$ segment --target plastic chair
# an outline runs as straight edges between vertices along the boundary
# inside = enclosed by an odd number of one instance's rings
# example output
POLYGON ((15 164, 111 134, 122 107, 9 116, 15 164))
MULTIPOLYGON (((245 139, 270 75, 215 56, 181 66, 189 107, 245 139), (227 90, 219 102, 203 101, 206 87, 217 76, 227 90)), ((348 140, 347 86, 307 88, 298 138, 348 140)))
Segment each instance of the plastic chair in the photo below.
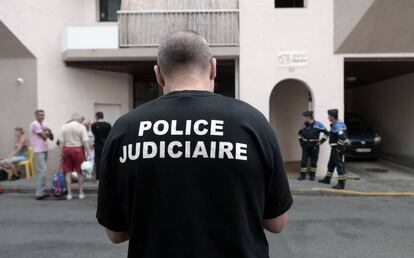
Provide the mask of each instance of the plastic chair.
POLYGON ((24 161, 19 162, 17 165, 20 166, 24 166, 24 171, 26 175, 26 179, 29 179, 36 174, 34 164, 33 152, 32 147, 28 147, 28 159, 24 161))

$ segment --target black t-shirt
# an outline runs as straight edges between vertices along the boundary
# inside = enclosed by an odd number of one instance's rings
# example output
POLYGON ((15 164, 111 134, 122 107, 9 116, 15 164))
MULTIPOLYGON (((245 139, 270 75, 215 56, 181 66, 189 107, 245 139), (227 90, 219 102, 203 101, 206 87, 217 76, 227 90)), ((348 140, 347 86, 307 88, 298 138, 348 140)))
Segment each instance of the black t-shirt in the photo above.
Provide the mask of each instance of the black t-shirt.
POLYGON ((143 105, 120 118, 115 124, 108 138, 103 151, 99 189, 97 219, 101 225, 113 231, 128 231, 130 235, 128 257, 149 258, 262 258, 269 257, 267 241, 262 226, 262 220, 276 217, 287 211, 293 202, 277 140, 266 118, 258 111, 244 102, 205 91, 173 91, 143 105))
POLYGON ((95 141, 95 149, 99 151, 100 149, 101 151, 103 147, 111 129, 111 124, 107 122, 100 121, 92 124, 91 128, 93 135, 94 133, 95 141))

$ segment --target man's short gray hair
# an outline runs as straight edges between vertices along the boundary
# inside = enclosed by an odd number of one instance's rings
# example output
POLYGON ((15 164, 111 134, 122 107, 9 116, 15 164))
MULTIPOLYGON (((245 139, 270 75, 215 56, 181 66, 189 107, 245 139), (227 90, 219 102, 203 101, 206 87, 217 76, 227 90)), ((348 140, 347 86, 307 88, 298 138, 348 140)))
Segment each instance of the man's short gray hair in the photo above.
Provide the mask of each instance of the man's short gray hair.
POLYGON ((162 38, 159 46, 157 62, 161 72, 165 76, 170 76, 177 71, 183 71, 197 68, 204 71, 209 69, 212 56, 207 42, 198 32, 185 30, 173 32, 162 38))
POLYGON ((76 113, 76 112, 72 114, 71 117, 70 121, 75 121, 75 120, 80 122, 85 119, 84 118, 80 113, 76 113))

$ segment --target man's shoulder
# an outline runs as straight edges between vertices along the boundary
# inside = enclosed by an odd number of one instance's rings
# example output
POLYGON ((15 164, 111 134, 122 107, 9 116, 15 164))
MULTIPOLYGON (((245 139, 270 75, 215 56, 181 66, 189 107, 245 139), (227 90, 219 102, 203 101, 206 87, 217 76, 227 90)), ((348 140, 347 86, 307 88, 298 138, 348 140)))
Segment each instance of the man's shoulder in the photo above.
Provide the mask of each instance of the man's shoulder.
POLYGON ((317 121, 316 120, 315 125, 314 127, 320 129, 326 129, 325 125, 319 121, 317 121))
POLYGON ((267 120, 261 111, 254 107, 250 104, 244 101, 235 98, 224 96, 221 95, 223 105, 226 105, 232 108, 229 110, 235 111, 237 116, 238 115, 243 116, 243 117, 247 117, 250 119, 257 119, 262 120, 267 122, 267 120))
POLYGON ((66 130, 67 130, 68 126, 69 128, 69 123, 65 123, 65 124, 61 126, 61 130, 62 132, 66 130))
POLYGON ((107 127, 111 127, 112 126, 109 122, 105 121, 104 121, 101 123, 107 127))
POLYGON ((81 125, 82 124, 75 122, 77 121, 72 121, 70 122, 69 122, 63 125, 62 127, 62 131, 65 130, 72 130, 80 127, 77 125, 81 125))
POLYGON ((339 120, 338 120, 332 125, 332 129, 336 131, 342 131, 347 129, 345 123, 343 121, 339 120))
POLYGON ((36 120, 35 120, 31 122, 30 125, 31 128, 35 126, 37 126, 41 124, 36 120))
POLYGON ((75 122, 77 123, 74 123, 74 128, 77 128, 75 129, 83 133, 87 133, 87 130, 85 125, 81 123, 75 122))

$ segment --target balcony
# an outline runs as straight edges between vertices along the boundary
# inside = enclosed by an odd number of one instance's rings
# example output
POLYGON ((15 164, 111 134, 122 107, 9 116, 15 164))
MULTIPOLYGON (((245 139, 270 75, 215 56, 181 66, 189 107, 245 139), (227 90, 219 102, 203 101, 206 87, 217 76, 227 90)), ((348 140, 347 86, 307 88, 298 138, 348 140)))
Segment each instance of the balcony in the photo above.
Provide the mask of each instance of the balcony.
POLYGON ((83 62, 119 62, 142 61, 156 61, 158 43, 163 36, 172 31, 184 29, 197 31, 206 38, 210 45, 212 54, 219 60, 233 60, 239 56, 239 0, 233 0, 122 0, 121 9, 118 13, 118 25, 112 26, 100 26, 70 27, 66 28, 63 34, 63 60, 69 65, 78 65, 83 62))
POLYGON ((239 45, 239 9, 191 9, 173 10, 167 9, 165 10, 122 10, 118 12, 119 30, 119 46, 122 48, 127 48, 148 47, 157 46, 161 38, 168 33, 177 30, 193 30, 199 32, 209 42, 210 46, 225 47, 234 47, 239 45))

